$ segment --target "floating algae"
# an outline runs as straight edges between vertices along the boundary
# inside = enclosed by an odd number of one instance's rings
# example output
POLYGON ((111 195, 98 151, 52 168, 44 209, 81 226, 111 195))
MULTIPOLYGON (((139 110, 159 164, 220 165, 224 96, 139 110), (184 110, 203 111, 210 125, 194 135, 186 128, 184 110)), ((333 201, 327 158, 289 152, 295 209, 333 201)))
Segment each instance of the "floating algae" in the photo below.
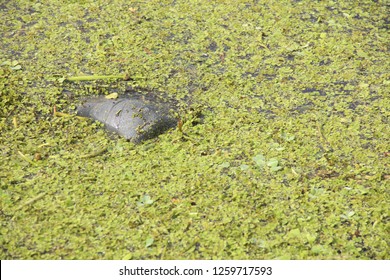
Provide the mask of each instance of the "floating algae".
POLYGON ((138 97, 126 96, 120 97, 116 99, 108 99, 103 96, 94 96, 86 99, 77 109, 78 116, 88 117, 103 123, 108 131, 114 132, 135 143, 155 137, 176 125, 176 120, 169 112, 169 105, 146 100, 138 97))

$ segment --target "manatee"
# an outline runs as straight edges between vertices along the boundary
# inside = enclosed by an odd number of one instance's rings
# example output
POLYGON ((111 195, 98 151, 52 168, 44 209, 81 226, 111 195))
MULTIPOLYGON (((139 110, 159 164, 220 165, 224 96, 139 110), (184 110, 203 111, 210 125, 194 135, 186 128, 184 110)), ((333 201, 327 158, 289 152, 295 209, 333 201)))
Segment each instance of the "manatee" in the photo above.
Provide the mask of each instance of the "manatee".
POLYGON ((108 99, 103 96, 94 97, 86 98, 81 105, 77 107, 77 115, 90 118, 103 123, 108 131, 116 133, 135 143, 139 143, 145 140, 155 137, 173 127, 178 123, 169 111, 169 105, 144 100, 140 98, 128 96, 120 97, 116 99, 108 99))

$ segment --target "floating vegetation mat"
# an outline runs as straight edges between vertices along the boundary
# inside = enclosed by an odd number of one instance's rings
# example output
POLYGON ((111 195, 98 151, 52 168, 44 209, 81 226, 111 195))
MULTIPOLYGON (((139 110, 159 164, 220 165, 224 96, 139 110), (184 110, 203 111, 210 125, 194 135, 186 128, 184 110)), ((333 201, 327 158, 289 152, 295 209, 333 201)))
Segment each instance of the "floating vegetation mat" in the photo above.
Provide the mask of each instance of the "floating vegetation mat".
MULTIPOLYGON (((1 1, 0 12, 0 259, 389 259, 389 165, 390 161, 389 138, 389 7, 387 1, 148 1, 100 0, 35 2, 37 1, 1 1), (107 133, 103 124, 75 115, 81 99, 117 94, 121 99, 128 88, 144 89, 148 92, 163 92, 168 103, 178 103, 173 111, 174 127, 138 143, 107 133)), ((121 115, 118 107, 117 115, 108 123, 113 127, 121 115)), ((125 106, 124 100, 117 104, 107 100, 108 107, 125 106)))

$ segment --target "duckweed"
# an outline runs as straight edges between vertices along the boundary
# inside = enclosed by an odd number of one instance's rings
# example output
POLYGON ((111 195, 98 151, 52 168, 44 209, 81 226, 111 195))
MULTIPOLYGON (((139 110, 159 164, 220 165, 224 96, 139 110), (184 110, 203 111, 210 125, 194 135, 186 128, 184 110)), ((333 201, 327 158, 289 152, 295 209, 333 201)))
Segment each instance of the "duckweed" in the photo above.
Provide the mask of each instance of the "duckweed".
POLYGON ((1 4, 0 107, 0 258, 5 259, 389 259, 389 107, 388 7, 384 1, 157 1, 90 0, 80 1, 54 1, 43 4, 30 1, 11 1, 1 4), (156 138, 137 145, 107 134, 100 124, 74 117, 74 110, 82 96, 124 92, 128 86, 163 92, 181 104, 177 114, 181 121, 180 129, 172 129, 156 138), (69 76, 119 76, 125 74, 129 80, 68 81, 69 76), (53 109, 65 115, 53 114, 53 109))

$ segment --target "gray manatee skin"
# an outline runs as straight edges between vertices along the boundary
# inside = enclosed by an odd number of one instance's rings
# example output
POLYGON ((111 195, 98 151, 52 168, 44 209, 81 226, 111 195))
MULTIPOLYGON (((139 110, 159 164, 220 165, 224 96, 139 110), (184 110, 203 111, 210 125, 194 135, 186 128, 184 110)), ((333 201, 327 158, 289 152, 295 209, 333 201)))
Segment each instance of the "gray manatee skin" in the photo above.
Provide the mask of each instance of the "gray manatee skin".
POLYGON ((94 119, 104 124, 108 131, 114 132, 135 143, 155 137, 169 129, 176 126, 177 122, 173 117, 169 115, 169 108, 165 105, 154 103, 137 98, 125 97, 114 99, 107 99, 103 96, 87 98, 77 109, 77 115, 94 119))

